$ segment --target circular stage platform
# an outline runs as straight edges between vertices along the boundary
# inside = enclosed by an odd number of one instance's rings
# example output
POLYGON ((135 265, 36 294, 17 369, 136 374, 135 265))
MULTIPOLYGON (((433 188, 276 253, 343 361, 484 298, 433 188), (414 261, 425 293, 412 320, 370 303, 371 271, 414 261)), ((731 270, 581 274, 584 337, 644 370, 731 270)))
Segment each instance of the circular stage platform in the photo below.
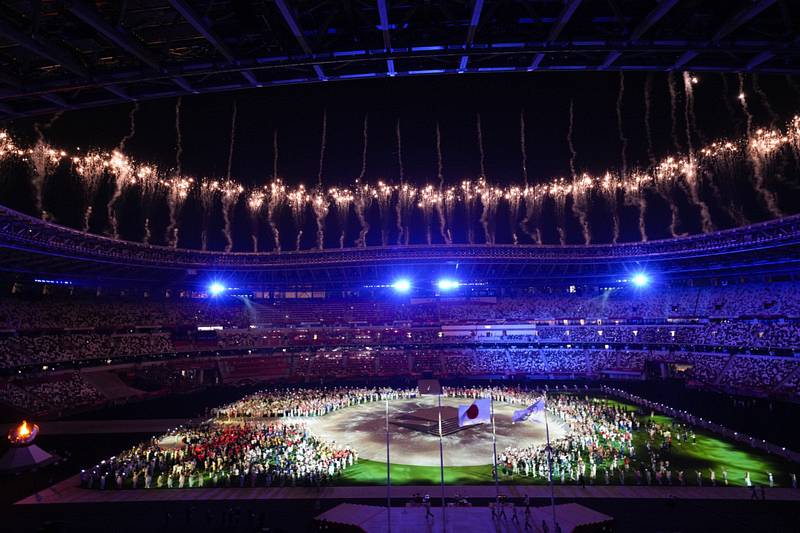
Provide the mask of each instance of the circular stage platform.
MULTIPOLYGON (((414 399, 389 401, 389 410, 391 463, 396 464, 423 466, 439 466, 439 450, 437 400, 436 396, 425 396, 414 399), (412 418, 418 420, 419 424, 409 423, 412 418), (436 430, 428 431, 432 425, 436 430)), ((334 441, 340 446, 350 446, 357 450, 360 458, 386 462, 386 418, 384 402, 375 402, 336 411, 321 417, 289 419, 300 423, 305 423, 312 434, 334 441)), ((492 464, 492 433, 490 424, 483 424, 464 428, 445 435, 443 439, 444 466, 476 466, 492 464)), ((525 407, 495 402, 497 445, 498 456, 506 447, 512 446, 520 448, 544 443, 546 438, 544 425, 531 422, 512 424, 512 412, 525 407)), ((442 398, 443 425, 457 423, 457 406, 471 403, 470 399, 442 398)), ((550 423, 550 436, 553 441, 564 435, 564 430, 558 423, 550 423)))

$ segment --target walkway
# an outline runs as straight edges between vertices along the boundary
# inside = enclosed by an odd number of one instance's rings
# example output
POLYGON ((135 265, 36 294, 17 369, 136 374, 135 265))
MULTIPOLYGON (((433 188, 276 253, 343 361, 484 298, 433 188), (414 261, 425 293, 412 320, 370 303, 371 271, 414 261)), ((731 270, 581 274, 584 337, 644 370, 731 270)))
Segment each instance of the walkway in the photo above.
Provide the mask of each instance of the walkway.
MULTIPOLYGON (((24 499, 16 504, 60 504, 79 503, 179 501, 235 500, 296 500, 319 499, 350 501, 386 499, 386 486, 350 486, 328 487, 320 489, 305 487, 161 489, 113 490, 104 491, 81 489, 76 475, 24 499)), ((739 487, 671 487, 649 486, 555 486, 556 499, 642 499, 751 500, 751 489, 739 487)), ((496 494, 494 485, 469 485, 465 486, 445 486, 445 494, 448 499, 454 498, 456 494, 472 499, 494 499, 496 494)), ((441 499, 441 489, 437 486, 397 486, 391 488, 392 499, 397 503, 412 499, 415 493, 429 493, 435 505, 441 499)), ((521 486, 500 486, 500 493, 512 498, 522 498, 526 495, 536 498, 550 498, 550 489, 546 486, 521 486)), ((766 488, 766 500, 777 501, 800 501, 800 490, 788 488, 766 488)))
MULTIPOLYGON (((187 419, 134 419, 130 420, 84 420, 62 421, 46 421, 38 422, 41 436, 68 435, 102 434, 149 433, 153 434, 165 432, 180 425, 187 423, 187 419)), ((0 424, 0 434, 6 434, 10 428, 18 424, 0 424)))

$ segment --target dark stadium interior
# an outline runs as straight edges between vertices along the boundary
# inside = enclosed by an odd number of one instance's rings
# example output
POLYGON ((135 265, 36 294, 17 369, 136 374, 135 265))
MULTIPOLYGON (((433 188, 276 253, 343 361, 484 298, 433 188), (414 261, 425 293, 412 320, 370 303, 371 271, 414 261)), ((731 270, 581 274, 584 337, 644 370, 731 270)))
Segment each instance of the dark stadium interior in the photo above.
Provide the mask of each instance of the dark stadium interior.
POLYGON ((305 0, 10 0, 0 5, 0 484, 0 530, 25 532, 120 531, 486 531, 524 532, 799 531, 800 430, 800 5, 789 0, 442 0, 421 2, 305 0))

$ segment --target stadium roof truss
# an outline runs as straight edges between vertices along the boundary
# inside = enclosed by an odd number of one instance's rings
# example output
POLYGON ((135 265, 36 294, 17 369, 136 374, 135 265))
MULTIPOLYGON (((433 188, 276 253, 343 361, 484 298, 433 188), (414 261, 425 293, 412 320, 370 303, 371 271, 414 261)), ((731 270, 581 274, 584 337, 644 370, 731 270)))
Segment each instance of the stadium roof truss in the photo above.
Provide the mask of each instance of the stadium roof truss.
POLYGON ((472 73, 560 71, 663 71, 800 73, 800 4, 787 0, 446 0, 431 2, 376 0, 125 0, 5 0, 0 7, 0 120, 147 99, 285 85, 402 76, 472 73))
POLYGON ((209 277, 233 280, 242 287, 349 289, 390 282, 400 272, 428 279, 456 275, 460 280, 485 284, 491 287, 528 286, 539 283, 611 282, 643 269, 663 277, 697 278, 748 275, 797 275, 800 271, 800 215, 717 232, 665 240, 607 245, 432 245, 384 246, 276 253, 233 253, 179 249, 123 241, 66 228, 0 206, 0 273, 13 278, 52 277, 90 283, 111 284, 182 286, 205 283, 209 277))

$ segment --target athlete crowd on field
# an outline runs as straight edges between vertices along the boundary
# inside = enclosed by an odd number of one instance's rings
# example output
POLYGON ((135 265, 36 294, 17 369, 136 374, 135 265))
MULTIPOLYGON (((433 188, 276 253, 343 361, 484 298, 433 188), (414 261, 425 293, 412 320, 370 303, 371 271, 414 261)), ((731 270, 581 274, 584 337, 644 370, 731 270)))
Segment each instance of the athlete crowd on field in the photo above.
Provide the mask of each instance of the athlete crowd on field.
MULTIPOLYGON (((214 410, 212 419, 194 427, 180 428, 138 445, 83 472, 80 480, 84 487, 99 489, 139 489, 168 488, 321 485, 331 481, 358 462, 358 450, 314 436, 298 418, 322 416, 337 410, 378 401, 415 398, 419 392, 415 389, 337 387, 264 390, 214 410)), ((675 466, 671 452, 675 446, 695 446, 698 438, 692 428, 673 419, 669 423, 614 401, 589 396, 579 390, 550 393, 547 397, 547 415, 549 423, 562 425, 564 435, 552 441, 552 464, 545 443, 523 447, 509 447, 497 453, 498 474, 503 480, 521 477, 572 484, 684 484, 690 483, 729 484, 727 467, 711 468, 688 473, 675 466)), ((442 396, 471 399, 492 397, 495 401, 524 407, 543 397, 543 391, 504 387, 444 387, 442 396)), ((773 483, 797 485, 793 473, 760 473, 773 483)), ((752 485, 750 472, 734 484, 752 485)), ((544 423, 543 417, 519 423, 544 423)))

